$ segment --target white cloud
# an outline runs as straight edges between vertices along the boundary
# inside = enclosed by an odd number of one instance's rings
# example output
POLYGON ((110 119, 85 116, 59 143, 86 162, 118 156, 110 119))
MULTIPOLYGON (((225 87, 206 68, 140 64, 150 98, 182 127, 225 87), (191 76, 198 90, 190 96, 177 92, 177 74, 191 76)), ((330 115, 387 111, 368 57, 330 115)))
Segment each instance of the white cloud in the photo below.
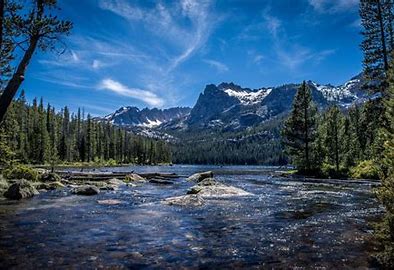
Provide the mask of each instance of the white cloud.
MULTIPOLYGON (((319 51, 313 50, 300 44, 294 40, 290 40, 287 35, 287 33, 283 23, 280 19, 270 14, 270 9, 268 8, 262 13, 263 26, 270 35, 272 42, 272 48, 275 60, 273 61, 292 72, 296 71, 304 65, 309 64, 318 64, 336 51, 334 49, 328 49, 319 51)), ((254 61, 258 64, 264 57, 260 55, 251 55, 255 56, 254 61)), ((325 1, 323 0, 314 0, 317 1, 325 1)))
POLYGON ((164 40, 172 45, 171 52, 175 51, 179 52, 174 55, 170 55, 166 64, 167 72, 171 72, 179 65, 188 59, 199 49, 204 45, 211 33, 211 30, 218 18, 213 15, 211 9, 212 0, 181 0, 178 4, 170 5, 159 2, 151 9, 136 6, 125 0, 116 0, 112 1, 106 0, 100 0, 99 5, 102 9, 110 11, 133 23, 139 22, 144 26, 146 30, 156 36, 162 41, 164 40), (188 20, 190 24, 184 25, 184 19, 188 20))
POLYGON ((317 11, 321 13, 334 13, 345 12, 350 10, 354 10, 359 4, 360 0, 309 0, 309 4, 317 11))
POLYGON ((209 59, 204 59, 203 61, 213 67, 217 69, 217 71, 221 73, 229 71, 229 67, 224 64, 218 61, 213 60, 209 59))
POLYGON ((357 19, 350 24, 349 26, 353 28, 360 29, 362 26, 361 19, 359 18, 357 19))
POLYGON ((309 62, 310 63, 317 64, 324 60, 327 57, 335 52, 335 50, 326 50, 315 52, 308 48, 303 47, 298 45, 290 49, 285 50, 279 47, 276 52, 278 57, 279 62, 290 70, 294 71, 301 66, 309 62))
POLYGON ((278 33, 282 26, 282 21, 277 18, 278 17, 271 16, 268 12, 264 12, 263 17, 263 18, 265 22, 265 26, 268 30, 272 36, 277 37, 278 35, 278 33))
MULTIPOLYGON (((119 16, 132 26, 123 34, 131 39, 137 34, 146 36, 149 41, 145 44, 134 44, 135 48, 131 50, 134 55, 133 63, 137 71, 134 77, 135 81, 144 88, 156 93, 166 96, 166 105, 169 105, 179 99, 179 94, 186 75, 182 74, 182 80, 179 79, 178 67, 202 50, 210 37, 213 29, 221 19, 220 15, 214 12, 213 5, 214 0, 190 0, 168 1, 153 1, 150 6, 136 4, 136 1, 120 0, 99 0, 99 6, 103 9, 111 12, 119 16)), ((103 52, 108 50, 99 50, 103 52)), ((133 48, 133 44, 129 47, 133 48)))
POLYGON ((99 69, 104 67, 105 65, 104 63, 99 60, 95 59, 94 59, 92 63, 92 68, 95 69, 99 69))
POLYGON ((261 64, 261 63, 264 58, 264 56, 259 54, 258 54, 254 56, 253 61, 253 62, 257 64, 261 64))
POLYGON ((164 103, 164 101, 154 93, 146 90, 143 90, 135 88, 130 88, 118 82, 111 79, 105 79, 100 82, 99 87, 101 89, 108 90, 122 96, 130 97, 136 99, 140 100, 152 106, 156 106, 161 107, 164 103))

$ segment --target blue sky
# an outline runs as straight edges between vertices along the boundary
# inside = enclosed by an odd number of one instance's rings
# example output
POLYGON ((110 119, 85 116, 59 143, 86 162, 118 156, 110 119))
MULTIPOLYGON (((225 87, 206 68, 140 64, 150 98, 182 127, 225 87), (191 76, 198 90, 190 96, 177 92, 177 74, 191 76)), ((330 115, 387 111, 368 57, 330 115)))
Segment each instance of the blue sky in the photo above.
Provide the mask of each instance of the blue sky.
POLYGON ((255 88, 273 86, 310 79, 320 83, 341 84, 360 72, 362 56, 359 47, 361 39, 358 12, 358 0, 183 0, 176 1, 141 0, 69 0, 59 1, 62 17, 74 21, 74 28, 71 35, 63 40, 68 45, 64 54, 50 53, 36 53, 22 88, 26 90, 28 98, 39 97, 59 108, 68 105, 73 112, 80 106, 94 115, 105 115, 122 106, 154 107, 165 108, 173 106, 193 106, 207 83, 233 82, 244 87, 255 88))

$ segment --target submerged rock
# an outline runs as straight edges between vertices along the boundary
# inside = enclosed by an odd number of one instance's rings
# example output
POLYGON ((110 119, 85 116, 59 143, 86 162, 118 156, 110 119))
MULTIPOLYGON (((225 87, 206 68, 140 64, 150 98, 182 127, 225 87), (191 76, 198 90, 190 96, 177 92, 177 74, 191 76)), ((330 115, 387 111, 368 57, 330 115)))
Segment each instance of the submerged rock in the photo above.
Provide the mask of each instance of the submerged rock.
POLYGON ((216 180, 212 178, 208 178, 203 180, 196 185, 190 188, 187 192, 187 194, 197 194, 203 197, 234 196, 245 196, 252 195, 252 194, 243 190, 242 189, 231 186, 226 185, 216 181, 216 180))
POLYGON ((96 201, 99 203, 97 204, 108 205, 117 205, 122 203, 121 201, 113 199, 110 199, 106 200, 100 200, 96 201))
POLYGON ((212 171, 208 171, 206 172, 196 173, 186 179, 189 181, 197 182, 201 182, 203 180, 207 178, 211 178, 213 177, 213 173, 212 171))
POLYGON ((139 175, 137 174, 134 173, 126 175, 124 181, 127 182, 141 181, 145 181, 146 179, 139 175))
POLYGON ((33 197, 34 195, 38 195, 39 193, 37 190, 29 181, 22 179, 23 180, 18 180, 10 186, 6 192, 4 193, 4 197, 5 197, 12 200, 19 200, 21 199, 33 197))
POLYGON ((83 195, 87 196, 96 195, 100 193, 100 189, 95 186, 89 185, 85 185, 83 186, 77 187, 71 192, 77 195, 83 195))
POLYGON ((182 195, 184 196, 171 197, 166 199, 161 202, 168 205, 188 206, 200 206, 204 204, 204 200, 201 196, 197 195, 182 195))

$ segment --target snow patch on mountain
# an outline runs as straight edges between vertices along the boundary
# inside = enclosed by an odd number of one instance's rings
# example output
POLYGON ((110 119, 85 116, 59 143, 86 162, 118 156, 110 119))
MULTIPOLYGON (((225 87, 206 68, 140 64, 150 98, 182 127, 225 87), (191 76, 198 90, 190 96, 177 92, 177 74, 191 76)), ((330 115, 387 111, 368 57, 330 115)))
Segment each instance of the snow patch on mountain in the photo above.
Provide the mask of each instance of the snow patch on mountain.
POLYGON ((157 119, 155 120, 146 119, 146 122, 138 124, 137 126, 145 127, 149 128, 153 128, 161 125, 163 122, 157 119))
POLYGON ((252 104, 260 102, 273 90, 271 89, 267 89, 263 88, 256 91, 238 91, 231 89, 225 89, 224 92, 228 94, 230 96, 238 98, 242 104, 252 104))
POLYGON ((336 87, 331 85, 320 85, 313 82, 313 84, 316 88, 319 92, 320 91, 327 100, 332 102, 336 102, 345 101, 347 104, 346 100, 354 100, 358 98, 357 94, 351 91, 359 87, 357 86, 361 83, 360 79, 356 78, 349 81, 344 84, 344 85, 336 87))

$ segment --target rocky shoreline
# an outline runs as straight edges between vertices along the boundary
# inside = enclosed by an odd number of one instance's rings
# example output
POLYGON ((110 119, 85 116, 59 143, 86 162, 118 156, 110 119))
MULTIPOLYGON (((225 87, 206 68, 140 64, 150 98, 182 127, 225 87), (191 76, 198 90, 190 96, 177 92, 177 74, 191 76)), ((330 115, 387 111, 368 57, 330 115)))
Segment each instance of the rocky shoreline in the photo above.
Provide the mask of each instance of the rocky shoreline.
MULTIPOLYGON (((166 174, 152 173, 138 174, 133 172, 113 173, 92 173, 70 172, 53 172, 40 168, 38 169, 32 169, 37 175, 36 181, 31 181, 24 179, 13 179, 9 180, 1 179, 0 184, 0 195, 9 200, 18 200, 30 198, 43 192, 67 188, 71 189, 71 194, 86 196, 93 196, 106 191, 116 191, 122 186, 126 186, 133 187, 142 185, 149 182, 150 183, 162 185, 170 185, 175 183, 181 176, 174 174, 166 174)), ((163 200, 162 204, 185 206, 196 206, 203 205, 206 198, 217 197, 244 196, 250 196, 252 194, 241 189, 221 183, 215 179, 212 171, 193 174, 186 180, 195 184, 187 190, 183 196, 171 197, 163 200)))

